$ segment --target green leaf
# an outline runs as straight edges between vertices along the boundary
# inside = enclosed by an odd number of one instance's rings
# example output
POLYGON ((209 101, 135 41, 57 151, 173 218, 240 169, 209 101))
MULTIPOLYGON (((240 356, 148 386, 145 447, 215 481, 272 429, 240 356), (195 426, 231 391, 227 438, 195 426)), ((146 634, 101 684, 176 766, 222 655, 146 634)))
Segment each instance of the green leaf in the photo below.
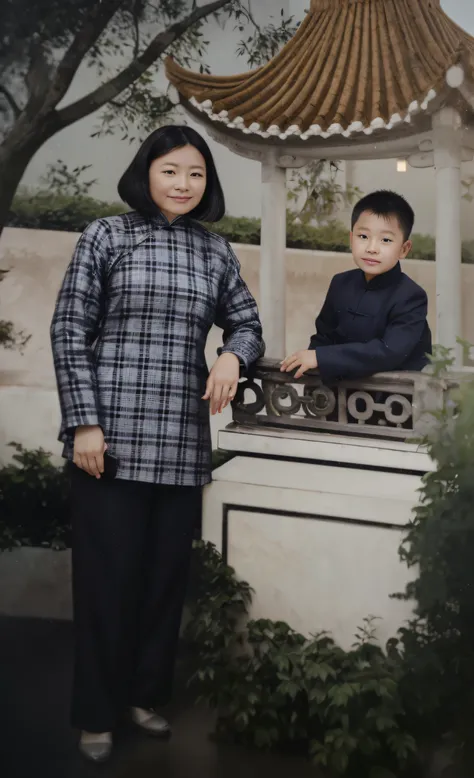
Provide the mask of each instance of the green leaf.
POLYGON ((415 739, 409 733, 401 732, 395 732, 388 735, 387 741, 390 748, 400 761, 405 761, 411 754, 416 753, 417 748, 415 739))
POLYGON ((397 727, 396 721, 391 717, 378 715, 375 720, 377 730, 381 732, 392 729, 397 727))
POLYGON ((318 740, 313 740, 310 742, 309 751, 313 764, 325 766, 328 764, 328 752, 326 746, 318 740))
POLYGON ((338 707, 345 707, 352 696, 354 696, 355 692, 351 684, 346 683, 339 686, 333 686, 329 689, 328 694, 328 698, 332 704, 338 707))
POLYGON ((329 762, 331 769, 338 774, 343 774, 346 772, 349 765, 349 755, 342 751, 337 751, 331 755, 329 762))
POLYGON ((327 693, 325 689, 315 687, 310 690, 308 697, 309 700, 316 703, 321 704, 325 701, 327 697, 327 693))
POLYGON ((235 717, 235 721, 239 729, 244 729, 248 726, 249 722, 249 718, 248 714, 244 711, 240 711, 235 717))
POLYGON ((272 731, 268 729, 259 728, 255 731, 254 738, 254 742, 257 748, 267 748, 271 746, 274 742, 274 738, 272 735, 272 731))
POLYGON ((281 694, 288 695, 291 699, 295 699, 295 698, 300 691, 300 687, 296 683, 292 681, 285 681, 278 686, 278 690, 281 694))
POLYGON ((306 669, 306 673, 309 678, 318 678, 324 682, 330 677, 337 678, 337 674, 336 670, 327 663, 321 662, 323 663, 307 663, 306 669))

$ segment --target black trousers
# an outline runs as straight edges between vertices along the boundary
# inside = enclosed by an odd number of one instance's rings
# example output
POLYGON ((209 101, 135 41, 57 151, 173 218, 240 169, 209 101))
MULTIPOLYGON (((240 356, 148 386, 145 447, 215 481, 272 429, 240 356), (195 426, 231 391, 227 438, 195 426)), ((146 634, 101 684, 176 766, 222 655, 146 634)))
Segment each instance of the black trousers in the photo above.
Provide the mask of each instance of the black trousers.
POLYGON ((111 731, 125 706, 150 708, 167 703, 171 695, 172 679, 181 618, 187 583, 194 527, 199 518, 202 494, 202 488, 166 486, 118 480, 95 479, 71 464, 73 598, 75 631, 75 663, 72 708, 72 726, 92 732, 111 731))

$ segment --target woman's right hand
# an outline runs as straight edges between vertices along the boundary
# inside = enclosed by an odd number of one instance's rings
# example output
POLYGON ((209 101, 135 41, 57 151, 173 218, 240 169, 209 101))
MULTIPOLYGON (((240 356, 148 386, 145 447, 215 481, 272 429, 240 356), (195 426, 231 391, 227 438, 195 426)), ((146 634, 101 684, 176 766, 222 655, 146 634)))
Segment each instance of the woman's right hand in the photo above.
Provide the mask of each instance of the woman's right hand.
POLYGON ((104 471, 104 455, 107 445, 104 440, 104 436, 102 428, 97 425, 92 426, 80 426, 76 428, 74 442, 74 452, 73 461, 75 465, 82 469, 90 475, 99 479, 104 471))

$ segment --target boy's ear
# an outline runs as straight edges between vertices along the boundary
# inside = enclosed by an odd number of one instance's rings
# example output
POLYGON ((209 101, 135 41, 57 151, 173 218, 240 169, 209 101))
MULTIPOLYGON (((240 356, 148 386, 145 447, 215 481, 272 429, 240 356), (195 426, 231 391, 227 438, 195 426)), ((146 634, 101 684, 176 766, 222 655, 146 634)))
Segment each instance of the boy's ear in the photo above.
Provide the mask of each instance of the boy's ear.
POLYGON ((350 234, 350 245, 352 249, 353 237, 353 232, 351 229, 350 234))
POLYGON ((407 240, 403 245, 401 249, 400 258, 401 259, 405 259, 410 252, 412 248, 413 245, 411 240, 407 240))

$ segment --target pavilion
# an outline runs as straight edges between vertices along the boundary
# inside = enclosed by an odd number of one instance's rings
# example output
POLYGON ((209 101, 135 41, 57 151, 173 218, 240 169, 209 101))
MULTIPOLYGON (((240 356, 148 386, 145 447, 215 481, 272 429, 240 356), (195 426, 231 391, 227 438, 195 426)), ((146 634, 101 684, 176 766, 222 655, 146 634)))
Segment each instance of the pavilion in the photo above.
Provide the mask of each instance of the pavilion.
POLYGON ((436 239, 437 343, 456 349, 457 361, 461 360, 461 349, 455 343, 461 332, 461 163, 474 158, 474 40, 442 11, 439 0, 311 0, 310 10, 291 41, 266 65, 246 73, 226 77, 195 73, 181 67, 171 58, 166 59, 167 77, 179 92, 181 102, 192 117, 203 124, 210 136, 239 155, 262 162, 261 310, 268 356, 278 358, 285 354, 285 311, 286 169, 301 167, 313 159, 363 160, 389 158, 406 159, 411 166, 436 168, 436 239))

